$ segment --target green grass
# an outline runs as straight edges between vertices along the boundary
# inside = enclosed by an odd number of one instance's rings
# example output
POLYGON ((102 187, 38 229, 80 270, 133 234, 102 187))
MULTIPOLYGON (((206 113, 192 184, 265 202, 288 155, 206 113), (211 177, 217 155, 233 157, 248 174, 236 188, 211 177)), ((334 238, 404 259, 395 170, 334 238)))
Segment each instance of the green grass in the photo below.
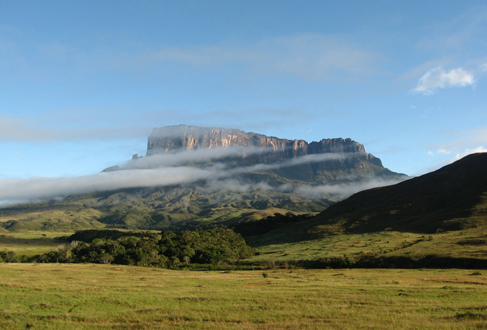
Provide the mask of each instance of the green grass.
POLYGON ((4 232, 0 233, 0 251, 12 251, 19 255, 26 255, 30 256, 45 253, 56 249, 58 246, 66 244, 67 242, 59 239, 59 237, 72 235, 74 232, 67 232, 63 233, 57 232, 47 232, 31 231, 29 232, 4 232))
POLYGON ((204 272, 174 271, 148 268, 108 265, 32 264, 0 264, 0 328, 13 329, 245 329, 454 329, 485 328, 487 319, 487 277, 482 272, 467 270, 323 270, 319 271, 295 270, 268 270, 264 271, 204 272))
POLYGON ((257 238, 249 239, 250 245, 257 247, 262 254, 254 257, 252 261, 265 261, 270 259, 278 261, 305 260, 312 260, 322 258, 347 256, 353 258, 359 258, 368 254, 380 254, 398 249, 402 249, 403 244, 412 244, 418 240, 422 239, 423 235, 411 233, 393 232, 378 232, 380 233, 360 234, 349 234, 331 235, 324 238, 305 241, 292 242, 288 243, 283 242, 278 244, 267 244, 267 242, 260 242, 257 238))
POLYGON ((341 257, 345 255, 351 259, 358 260, 366 256, 383 257, 406 257, 412 260, 417 260, 433 255, 437 257, 458 258, 487 259, 487 227, 457 231, 443 232, 431 235, 418 233, 387 231, 358 234, 333 234, 317 239, 293 242, 279 241, 279 231, 273 236, 269 234, 261 236, 252 237, 248 239, 249 245, 259 248, 260 254, 252 258, 252 262, 278 262, 300 260, 316 260, 322 258, 341 257))
MULTIPOLYGON (((428 235, 414 233, 387 231, 373 233, 329 235, 319 239, 292 242, 280 241, 278 236, 267 235, 250 237, 247 242, 252 246, 257 247, 260 253, 248 260, 251 264, 306 260, 315 260, 323 258, 341 257, 346 256, 354 260, 358 260, 364 256, 387 257, 407 257, 413 260, 418 260, 427 256, 434 255, 439 257, 487 259, 487 228, 476 228, 467 230, 446 232, 428 235)), ((74 232, 23 231, 19 232, 0 232, 0 251, 13 251, 18 255, 32 255, 44 253, 55 249, 66 242, 55 239, 61 236, 68 236, 74 232)))

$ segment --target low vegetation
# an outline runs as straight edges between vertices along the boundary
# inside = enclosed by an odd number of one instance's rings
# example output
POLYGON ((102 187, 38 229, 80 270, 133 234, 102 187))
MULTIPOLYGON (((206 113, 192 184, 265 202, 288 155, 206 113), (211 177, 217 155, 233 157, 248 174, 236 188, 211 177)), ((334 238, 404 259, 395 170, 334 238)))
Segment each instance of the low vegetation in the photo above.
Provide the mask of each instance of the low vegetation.
POLYGON ((0 264, 0 329, 238 329, 436 329, 484 329, 487 316, 485 298, 487 294, 487 278, 483 271, 457 270, 285 270, 226 271, 193 272, 129 266, 81 264, 0 264))
POLYGON ((259 254, 251 258, 248 262, 259 264, 267 264, 273 267, 286 267, 293 265, 304 267, 324 268, 328 267, 337 268, 343 267, 376 268, 472 268, 487 269, 487 228, 483 227, 458 231, 440 232, 428 235, 420 233, 389 231, 370 233, 343 233, 329 234, 323 237, 310 240, 292 241, 287 240, 286 232, 294 230, 295 225, 291 225, 264 235, 247 237, 248 244, 259 249, 259 254))
POLYGON ((12 251, 0 252, 0 262, 72 263, 91 263, 132 265, 165 268, 176 268, 188 266, 192 264, 218 264, 225 263, 230 264, 253 255, 254 249, 248 246, 240 235, 229 229, 219 228, 210 230, 194 231, 185 231, 177 234, 171 231, 164 231, 160 233, 140 232, 136 233, 130 232, 95 230, 82 231, 66 238, 72 243, 60 247, 53 251, 32 257, 22 256, 17 257, 12 251))
POLYGON ((41 254, 49 252, 63 246, 67 243, 65 236, 72 234, 74 232, 65 232, 65 233, 45 231, 30 231, 10 232, 6 231, 4 232, 0 232, 0 251, 10 251, 18 255, 32 256, 37 254, 41 254))

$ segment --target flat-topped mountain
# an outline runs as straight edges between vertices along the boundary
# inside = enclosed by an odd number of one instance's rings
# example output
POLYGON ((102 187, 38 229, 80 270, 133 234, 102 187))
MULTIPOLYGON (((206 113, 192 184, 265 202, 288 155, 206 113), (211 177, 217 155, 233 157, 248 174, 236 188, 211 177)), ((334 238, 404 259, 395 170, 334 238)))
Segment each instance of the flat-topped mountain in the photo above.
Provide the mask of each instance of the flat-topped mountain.
POLYGON ((324 139, 318 142, 314 142, 308 143, 307 141, 295 139, 296 140, 283 139, 250 132, 250 133, 235 129, 179 125, 159 128, 154 129, 148 140, 147 152, 147 156, 174 151, 217 148, 242 147, 251 147, 266 148, 268 151, 256 159, 256 162, 267 163, 313 154, 332 153, 361 153, 360 157, 378 166, 382 167, 382 162, 371 154, 367 154, 363 145, 349 138, 345 139, 340 138, 324 139))
POLYGON ((135 156, 123 165, 110 167, 103 172, 103 178, 115 177, 123 180, 129 177, 130 188, 126 188, 67 196, 63 200, 37 206, 17 207, 3 210, 4 220, 15 219, 3 225, 10 230, 17 228, 35 228, 70 229, 70 223, 65 223, 66 219, 74 220, 77 228, 107 225, 113 227, 149 229, 180 229, 221 224, 232 224, 251 219, 257 219, 276 213, 316 213, 359 190, 400 181, 408 177, 383 167, 381 160, 366 152, 363 145, 351 139, 333 138, 309 143, 303 140, 290 140, 232 129, 200 127, 180 125, 154 129, 148 140, 146 157, 135 156))

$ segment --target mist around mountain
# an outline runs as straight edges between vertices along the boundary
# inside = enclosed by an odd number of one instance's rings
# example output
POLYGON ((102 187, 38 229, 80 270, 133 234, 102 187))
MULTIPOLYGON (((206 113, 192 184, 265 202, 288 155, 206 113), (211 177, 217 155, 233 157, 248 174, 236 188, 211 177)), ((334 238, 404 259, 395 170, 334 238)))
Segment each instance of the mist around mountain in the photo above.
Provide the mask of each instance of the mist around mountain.
POLYGON ((172 229, 177 230, 222 224, 227 225, 261 218, 277 213, 316 213, 357 191, 377 186, 395 183, 408 177, 383 168, 381 160, 366 152, 363 145, 350 139, 326 139, 311 143, 301 140, 290 140, 222 128, 209 128, 180 125, 155 129, 149 139, 146 157, 135 156, 124 164, 111 167, 100 173, 78 178, 51 178, 12 181, 9 187, 0 193, 0 199, 14 203, 25 198, 39 202, 6 207, 0 211, 2 226, 9 230, 34 229, 50 229, 59 230, 108 227, 139 229, 172 229))

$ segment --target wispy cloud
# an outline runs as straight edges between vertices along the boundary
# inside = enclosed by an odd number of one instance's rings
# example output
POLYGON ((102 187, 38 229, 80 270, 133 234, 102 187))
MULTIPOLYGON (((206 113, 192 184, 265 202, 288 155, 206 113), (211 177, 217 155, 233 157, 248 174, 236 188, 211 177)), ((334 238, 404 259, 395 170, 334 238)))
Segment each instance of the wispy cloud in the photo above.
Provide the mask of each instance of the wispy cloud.
POLYGON ((467 149, 461 152, 456 154, 454 159, 451 161, 456 161, 468 155, 475 153, 483 153, 487 152, 487 148, 486 148, 482 146, 478 146, 478 147, 471 149, 467 149))
POLYGON ((374 177, 362 179, 362 181, 337 184, 307 185, 302 185, 284 184, 276 186, 272 186, 265 182, 261 182, 254 184, 246 183, 236 179, 210 180, 206 186, 198 188, 201 191, 217 192, 222 190, 242 193, 273 192, 283 193, 298 196, 310 200, 316 200, 326 198, 344 199, 360 191, 377 187, 392 185, 400 182, 400 180, 385 180, 374 177))
POLYGON ((438 150, 447 150, 452 152, 450 153, 454 153, 459 150, 470 149, 474 148, 480 145, 487 146, 487 127, 478 127, 478 128, 466 130, 451 130, 443 131, 438 133, 444 142, 437 144, 433 144, 428 147, 438 150))
POLYGON ((395 184, 401 181, 397 180, 384 180, 376 178, 372 178, 357 183, 335 184, 319 185, 317 186, 303 185, 296 188, 295 191, 298 195, 308 198, 313 199, 322 197, 326 195, 341 199, 346 198, 357 192, 364 190, 382 186, 386 186, 395 184))
POLYGON ((440 88, 455 87, 463 87, 475 84, 475 79, 474 74, 465 70, 461 68, 453 69, 447 72, 441 67, 437 67, 430 70, 423 75, 419 80, 416 87, 412 90, 415 92, 419 92, 428 95, 432 94, 435 90, 440 88))
POLYGON ((126 60, 142 63, 145 67, 172 61, 190 64, 203 69, 235 64, 244 64, 251 68, 254 74, 263 75, 289 75, 310 80, 328 81, 332 79, 341 79, 345 75, 361 75, 372 72, 382 58, 378 53, 365 49, 353 43, 331 36, 316 34, 298 34, 264 40, 254 44, 242 45, 224 44, 208 46, 187 48, 177 48, 153 50, 126 60))
POLYGON ((0 39, 0 52, 10 52, 2 72, 10 77, 15 73, 15 78, 31 79, 41 75, 45 79, 64 80, 57 68, 61 67, 69 69, 69 78, 84 77, 102 72, 117 72, 131 75, 164 70, 183 70, 175 67, 174 63, 185 64, 203 70, 236 65, 247 67, 242 72, 268 76, 280 76, 287 75, 313 81, 327 81, 348 79, 352 77, 368 75, 379 67, 382 56, 378 53, 360 46, 356 43, 334 36, 318 34, 296 34, 271 38, 248 44, 239 44, 225 43, 201 46, 175 47, 126 47, 122 53, 118 48, 77 49, 73 46, 59 43, 33 46, 26 49, 12 41, 0 39), (13 70, 7 68, 18 68, 13 70), (20 63, 19 58, 23 59, 20 63))
MULTIPOLYGON (((284 167, 295 166, 301 164, 331 160, 342 160, 348 157, 357 157, 353 154, 321 154, 304 156, 273 164, 261 164, 250 166, 230 167, 218 162, 202 167, 186 166, 185 163, 189 160, 205 161, 211 159, 215 160, 233 155, 242 154, 241 148, 229 148, 225 149, 209 149, 183 152, 172 154, 150 156, 132 161, 125 165, 129 170, 106 172, 77 177, 43 178, 14 179, 10 178, 0 179, 0 200, 3 204, 10 203, 25 202, 31 200, 60 197, 72 194, 112 190, 123 188, 148 187, 175 185, 204 180, 222 180, 235 179, 241 174, 262 171, 268 171, 284 167)), ((270 189, 268 184, 262 183, 255 189, 270 189)), ((263 152, 253 148, 249 148, 245 153, 263 152)), ((273 187, 277 191, 283 191, 290 187, 273 187)), ((350 191, 363 188, 359 185, 358 188, 346 188, 350 191)), ((239 190, 245 190, 249 188, 244 184, 239 190)), ((234 186, 235 182, 230 182, 226 186, 234 186)))
POLYGON ((449 140, 443 143, 428 146, 433 149, 428 151, 428 155, 434 157, 435 161, 428 169, 428 171, 436 170, 438 168, 454 162, 472 153, 487 152, 487 128, 477 128, 477 129, 461 131, 449 131, 442 134, 448 136, 449 140))
POLYGON ((88 140, 104 140, 121 139, 129 137, 145 137, 149 135, 152 127, 146 126, 116 127, 89 127, 83 128, 61 127, 45 127, 33 120, 29 120, 6 118, 0 118, 0 141, 32 141, 41 142, 64 141, 77 140, 81 139, 88 140))
POLYGON ((434 152, 430 150, 428 151, 428 155, 433 156, 436 154, 440 154, 447 155, 452 153, 453 151, 451 150, 443 149, 439 149, 435 151, 434 152))
POLYGON ((270 151, 270 149, 266 148, 252 147, 237 146, 228 148, 219 147, 207 149, 200 149, 154 154, 147 157, 143 157, 132 160, 122 165, 120 169, 124 170, 141 169, 151 169, 172 166, 178 166, 189 163, 199 164, 212 161, 213 162, 223 158, 238 156, 248 156, 270 151))
POLYGON ((467 54, 470 56, 476 56, 482 53, 482 47, 478 48, 479 44, 485 43, 487 16, 487 6, 484 4, 479 6, 473 6, 461 13, 456 17, 448 20, 442 23, 433 24, 429 26, 424 38, 419 41, 418 46, 422 49, 443 54, 467 54))
POLYGON ((54 178, 40 178, 18 179, 9 178, 5 179, 0 179, 0 201, 9 203, 16 202, 25 202, 31 200, 64 196, 72 194, 113 190, 123 188, 162 186, 191 182, 203 179, 207 179, 215 175, 215 171, 210 169, 201 169, 190 167, 169 167, 167 168, 99 173, 91 175, 76 177, 54 178))

